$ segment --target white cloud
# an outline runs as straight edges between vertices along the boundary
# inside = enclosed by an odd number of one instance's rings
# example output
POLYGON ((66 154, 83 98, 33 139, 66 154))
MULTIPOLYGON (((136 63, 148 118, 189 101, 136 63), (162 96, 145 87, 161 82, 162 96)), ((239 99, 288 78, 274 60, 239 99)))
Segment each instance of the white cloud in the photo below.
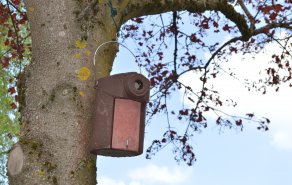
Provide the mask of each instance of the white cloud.
POLYGON ((143 185, 138 182, 133 181, 132 183, 131 181, 129 185, 143 185))
POLYGON ((99 185, 168 185, 181 184, 185 182, 191 178, 192 169, 188 167, 184 167, 176 166, 172 167, 160 166, 152 164, 146 166, 133 169, 132 170, 128 172, 128 179, 124 178, 123 180, 115 179, 105 176, 100 176, 97 180, 99 185))
POLYGON ((149 165, 135 169, 129 172, 129 176, 132 180, 137 182, 141 182, 141 185, 155 185, 160 184, 167 185, 180 184, 186 181, 190 178, 192 172, 190 168, 185 167, 185 168, 177 166, 172 167, 172 168, 168 167, 153 165, 149 165))
MULTIPOLYGON (((99 185, 126 185, 125 182, 115 180, 105 176, 100 176, 102 177, 98 178, 98 180, 97 180, 99 185)), ((140 184, 136 184, 134 185, 138 185, 140 184)), ((135 184, 130 184, 133 185, 135 184)))
MULTIPOLYGON (((287 110, 287 117, 284 117, 280 118, 280 120, 276 122, 276 120, 275 119, 275 124, 272 124, 271 126, 272 138, 272 142, 271 140, 272 145, 280 149, 287 150, 292 150, 292 119, 288 117, 289 114, 287 110)), ((290 97, 290 102, 292 102, 291 98, 290 97)), ((288 107, 286 109, 290 110, 288 108, 288 107)))
POLYGON ((124 181, 113 179, 106 176, 102 176, 97 179, 98 185, 143 185, 139 183, 140 182, 132 181, 128 183, 124 181))
POLYGON ((273 135, 273 141, 272 143, 277 147, 281 149, 292 149, 292 144, 291 140, 292 142, 291 130, 289 131, 283 130, 279 130, 281 131, 276 131, 273 135))

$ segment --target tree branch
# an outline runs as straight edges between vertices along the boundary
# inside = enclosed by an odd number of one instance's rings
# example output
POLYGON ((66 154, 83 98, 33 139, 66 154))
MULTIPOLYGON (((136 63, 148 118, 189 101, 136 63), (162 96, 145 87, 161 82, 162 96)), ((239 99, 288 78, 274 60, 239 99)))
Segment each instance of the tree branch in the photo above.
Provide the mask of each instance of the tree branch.
MULTIPOLYGON (((193 67, 185 71, 184 71, 177 76, 179 76, 183 75, 183 74, 193 70, 198 70, 205 69, 209 66, 211 62, 221 50, 232 43, 234 43, 238 41, 245 41, 243 38, 243 36, 239 36, 241 37, 236 37, 231 39, 225 43, 219 48, 215 51, 204 66, 199 66, 193 67)), ((266 34, 266 30, 272 29, 275 28, 281 28, 292 29, 292 22, 288 22, 290 23, 272 23, 268 25, 262 27, 258 29, 254 30, 250 36, 250 37, 255 36, 261 34, 266 34)))
POLYGON ((248 40, 250 37, 250 30, 244 17, 244 16, 237 12, 232 5, 228 4, 226 0, 207 0, 209 1, 201 0, 192 0, 194 1, 186 0, 181 0, 171 1, 159 0, 155 1, 151 0, 134 0, 129 2, 127 9, 129 13, 124 17, 124 21, 127 21, 129 19, 145 15, 150 15, 167 12, 172 11, 181 11, 186 10, 190 12, 197 12, 195 13, 203 12, 209 10, 219 11, 223 14, 229 19, 236 24, 242 35, 242 40, 248 40))
POLYGON ((12 6, 15 10, 21 14, 24 13, 24 12, 19 9, 19 8, 14 5, 16 4, 13 4, 10 0, 6 0, 6 3, 12 6))
POLYGON ((252 36, 254 36, 262 33, 266 33, 267 30, 275 28, 281 28, 292 29, 292 22, 288 22, 286 23, 272 23, 257 29, 253 31, 252 36))
POLYGON ((173 56, 174 54, 174 61, 173 59, 174 65, 174 69, 173 76, 174 74, 173 78, 175 82, 177 79, 177 59, 178 43, 178 30, 176 20, 177 22, 177 13, 175 10, 173 13, 173 19, 174 35, 174 40, 175 38, 174 43, 175 41, 174 46, 174 51, 173 56))
POLYGON ((238 3, 241 7, 245 13, 249 20, 251 25, 250 24, 250 29, 252 29, 252 31, 255 27, 255 19, 254 18, 249 11, 243 2, 243 0, 239 0, 237 1, 238 3))
POLYGON ((211 62, 222 49, 228 45, 237 41, 241 40, 243 38, 241 37, 236 37, 231 39, 225 43, 212 54, 212 55, 204 66, 199 66, 193 67, 187 70, 186 70, 179 74, 179 76, 183 75, 183 74, 193 70, 197 70, 200 69, 198 70, 204 69, 206 70, 208 66, 209 66, 211 62))
MULTIPOLYGON (((20 41, 18 31, 19 33, 19 30, 18 25, 17 27, 14 19, 12 15, 12 12, 10 8, 11 2, 10 2, 7 0, 6 0, 8 11, 9 9, 9 13, 11 20, 16 36, 16 41, 18 48, 20 45, 20 41)), ((22 70, 21 60, 19 58, 19 72, 23 71, 22 70)), ((18 54, 19 54, 19 50, 17 49, 18 54)))

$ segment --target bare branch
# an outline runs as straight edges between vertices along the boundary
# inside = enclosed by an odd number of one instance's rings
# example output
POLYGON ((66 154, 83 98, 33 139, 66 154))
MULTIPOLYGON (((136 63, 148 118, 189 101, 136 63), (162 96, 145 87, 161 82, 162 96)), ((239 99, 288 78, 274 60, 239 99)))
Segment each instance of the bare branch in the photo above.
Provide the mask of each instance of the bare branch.
POLYGON ((11 2, 12 1, 6 0, 6 1, 6 3, 12 6, 15 10, 21 14, 24 13, 24 12, 19 9, 19 8, 15 6, 16 5, 11 2))
POLYGON ((253 31, 252 36, 254 36, 262 33, 266 33, 267 31, 267 30, 275 28, 281 28, 290 29, 291 31, 292 27, 292 22, 282 23, 278 23, 274 22, 276 23, 272 23, 257 29, 253 31))
MULTIPOLYGON (((276 42, 277 42, 278 45, 285 51, 286 51, 287 54, 292 57, 292 55, 288 49, 284 46, 282 44, 279 40, 275 38, 271 35, 267 34, 268 38, 269 37, 276 42)), ((288 41, 292 36, 291 36, 287 38, 287 44, 288 42, 288 41)))
POLYGON ((180 77, 183 74, 193 70, 203 69, 207 69, 207 68, 210 64, 211 62, 222 49, 230 44, 240 40, 243 38, 241 37, 236 37, 231 39, 225 43, 212 54, 212 55, 204 66, 199 66, 193 67, 187 70, 186 70, 179 74, 180 77))
POLYGON ((178 43, 178 30, 176 20, 177 22, 177 13, 175 10, 173 13, 173 19, 174 35, 174 40, 175 38, 174 43, 175 41, 174 46, 174 61, 173 59, 174 65, 174 73, 173 71, 174 75, 174 81, 178 80, 177 79, 177 59, 178 43))
POLYGON ((255 19, 254 18, 249 11, 243 2, 243 0, 239 0, 237 1, 238 3, 241 7, 245 13, 248 18, 250 22, 251 23, 250 28, 251 29, 253 30, 255 27, 255 19))

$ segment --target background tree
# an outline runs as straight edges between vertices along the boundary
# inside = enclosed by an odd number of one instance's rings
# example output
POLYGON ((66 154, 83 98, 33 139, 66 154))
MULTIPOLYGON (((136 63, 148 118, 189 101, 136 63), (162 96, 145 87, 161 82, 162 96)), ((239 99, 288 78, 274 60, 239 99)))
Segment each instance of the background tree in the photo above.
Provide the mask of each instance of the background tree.
POLYGON ((1 171, 0 184, 4 183, 6 173, 7 153, 15 141, 19 131, 19 114, 17 110, 16 111, 18 98, 17 93, 16 82, 19 74, 30 59, 31 47, 28 26, 24 6, 17 1, 9 2, 11 1, 0 1, 0 76, 0 125, 0 151, 1 171))
POLYGON ((117 47, 109 44, 99 51, 96 67, 91 62, 96 47, 102 43, 116 39, 116 34, 121 39, 133 38, 138 44, 138 64, 149 72, 153 95, 149 107, 149 117, 163 111, 168 117, 173 116, 188 123, 183 134, 179 134, 169 126, 162 139, 154 141, 147 151, 147 158, 169 143, 174 144, 177 160, 183 160, 190 166, 196 158, 188 141, 192 134, 207 126, 206 113, 213 111, 218 117, 216 124, 222 126, 243 128, 243 120, 252 120, 259 124, 258 129, 268 130, 269 118, 257 118, 250 112, 244 117, 230 116, 219 109, 225 103, 235 106, 236 102, 222 100, 216 90, 212 88, 210 81, 220 73, 226 73, 233 77, 237 78, 232 72, 223 70, 221 66, 231 54, 240 53, 258 52, 268 43, 276 41, 283 50, 281 54, 272 54, 273 65, 267 68, 266 77, 258 82, 244 82, 247 86, 265 93, 265 86, 276 86, 276 91, 281 83, 286 82, 290 83, 291 71, 289 60, 291 56, 291 1, 264 1, 252 0, 229 2, 224 0, 164 1, 134 1, 90 0, 86 1, 76 0, 60 0, 44 1, 26 0, 26 13, 21 2, 17 0, 1 2, 0 24, 6 39, 1 40, 1 58, 2 70, 11 75, 13 70, 24 71, 8 85, 2 85, 13 96, 17 79, 18 102, 9 104, 14 110, 18 104, 21 113, 19 141, 10 152, 10 162, 17 161, 13 168, 8 168, 10 184, 96 184, 95 171, 95 156, 90 155, 88 151, 93 106, 95 79, 109 75, 117 47), (169 96, 178 89, 184 89, 186 98, 193 103, 194 107, 172 110, 167 102, 169 96), (180 76, 191 71, 198 71, 201 87, 198 91, 181 83, 180 76), (143 16, 163 13, 171 11, 171 21, 167 24, 161 14, 159 22, 155 21, 148 27, 143 26, 143 16), (207 39, 208 34, 215 34, 219 32, 229 32, 231 39, 223 44, 213 43, 207 39), (24 70, 21 63, 13 67, 16 61, 29 61, 30 42, 27 35, 27 12, 29 18, 32 42, 32 61, 24 70), (164 48, 171 47, 165 42, 167 38, 172 38, 174 43, 172 60, 165 60, 164 48), (189 14, 190 22, 194 24, 194 30, 184 30, 183 14, 189 14), (206 60, 196 53, 200 50, 210 51, 210 58, 206 60), (189 94, 194 94, 195 98, 189 94), (127 24, 122 26, 128 20, 127 24))

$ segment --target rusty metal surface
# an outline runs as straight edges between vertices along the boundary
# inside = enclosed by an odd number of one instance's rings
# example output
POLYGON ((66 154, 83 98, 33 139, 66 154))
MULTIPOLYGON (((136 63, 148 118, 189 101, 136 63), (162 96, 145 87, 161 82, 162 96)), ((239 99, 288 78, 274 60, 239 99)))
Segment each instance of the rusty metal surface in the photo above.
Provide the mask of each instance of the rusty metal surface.
POLYGON ((139 148, 139 143, 140 143, 139 139, 140 129, 141 103, 132 100, 124 99, 115 99, 115 104, 114 113, 113 124, 112 147, 114 149, 119 149, 133 151, 138 152, 139 148))

